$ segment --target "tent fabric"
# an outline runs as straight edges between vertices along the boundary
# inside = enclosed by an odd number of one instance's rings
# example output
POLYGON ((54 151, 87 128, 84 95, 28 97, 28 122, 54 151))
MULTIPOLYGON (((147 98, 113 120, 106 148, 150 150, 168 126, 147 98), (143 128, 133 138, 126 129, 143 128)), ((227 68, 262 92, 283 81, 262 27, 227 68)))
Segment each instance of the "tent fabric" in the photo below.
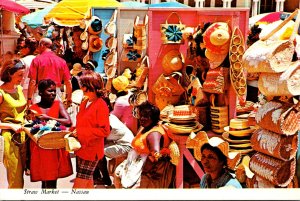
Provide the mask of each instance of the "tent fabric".
POLYGON ((121 7, 122 5, 121 3, 115 0, 64 0, 55 5, 56 6, 44 17, 44 21, 48 23, 52 21, 56 24, 63 26, 78 26, 83 19, 90 19, 91 17, 91 8, 104 7, 109 7, 107 8, 116 7, 121 7))
POLYGON ((35 28, 44 24, 43 19, 44 21, 44 16, 49 13, 49 11, 57 4, 52 4, 42 9, 37 11, 26 15, 21 18, 21 21, 25 23, 29 26, 33 28, 35 28))
POLYGON ((0 10, 3 10, 1 9, 8 11, 20 14, 25 14, 30 13, 30 10, 23 6, 13 1, 9 0, 0 0, 0 10))
POLYGON ((163 2, 161 3, 153 4, 149 4, 148 7, 153 8, 157 7, 160 8, 166 7, 169 8, 173 7, 176 8, 183 8, 190 7, 190 6, 177 2, 163 2))
POLYGON ((121 4, 125 7, 138 7, 136 8, 141 7, 148 7, 148 4, 140 2, 132 1, 128 1, 126 2, 121 2, 121 4))

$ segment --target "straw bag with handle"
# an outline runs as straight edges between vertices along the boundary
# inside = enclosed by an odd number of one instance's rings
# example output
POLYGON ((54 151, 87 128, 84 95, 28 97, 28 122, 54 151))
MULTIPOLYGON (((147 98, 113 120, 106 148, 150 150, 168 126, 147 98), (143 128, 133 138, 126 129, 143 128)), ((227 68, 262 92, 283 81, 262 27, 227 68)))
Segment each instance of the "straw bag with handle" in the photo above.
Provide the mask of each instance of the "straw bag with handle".
POLYGON ((295 24, 294 30, 289 40, 278 40, 274 41, 268 40, 271 36, 282 28, 289 21, 293 19, 298 13, 298 9, 297 9, 277 27, 266 36, 257 41, 248 48, 245 52, 243 56, 243 64, 247 71, 251 73, 260 72, 267 72, 272 73, 283 72, 288 68, 291 61, 294 53, 295 47, 293 43, 294 38, 299 26, 299 22, 298 21, 300 17, 297 17, 298 20, 295 24))
POLYGON ((263 95, 268 96, 290 96, 288 97, 300 95, 300 61, 298 60, 299 61, 291 62, 291 63, 286 71, 282 73, 263 73, 259 76, 258 85, 259 90, 263 95))
POLYGON ((286 161, 290 160, 295 157, 296 153, 298 149, 298 135, 287 136, 281 135, 278 134, 264 129, 258 129, 252 134, 251 139, 252 148, 257 151, 282 160, 286 161))
POLYGON ((275 101, 270 101, 260 107, 257 112, 255 118, 256 122, 260 127, 271 131, 279 134, 288 135, 294 135, 299 129, 298 119, 299 113, 299 108, 300 104, 298 101, 298 104, 294 105, 290 103, 279 102, 275 101))
POLYGON ((134 23, 133 36, 133 48, 138 50, 142 50, 146 49, 147 43, 147 31, 148 19, 148 15, 146 14, 144 18, 143 23, 138 23, 139 21, 139 16, 136 16, 134 23))
POLYGON ((183 36, 183 32, 185 28, 185 26, 186 25, 182 24, 180 16, 175 12, 172 12, 167 18, 165 22, 165 24, 161 24, 160 27, 161 35, 161 39, 164 45, 165 44, 180 44, 184 43, 183 36), (178 23, 176 24, 170 24, 168 21, 172 15, 174 15, 177 17, 178 21, 178 23))
POLYGON ((294 157, 291 161, 283 161, 279 159, 270 156, 257 152, 251 157, 249 167, 252 172, 257 175, 267 180, 273 184, 278 186, 283 187, 287 186, 292 180, 295 173, 296 166, 296 162, 294 157))

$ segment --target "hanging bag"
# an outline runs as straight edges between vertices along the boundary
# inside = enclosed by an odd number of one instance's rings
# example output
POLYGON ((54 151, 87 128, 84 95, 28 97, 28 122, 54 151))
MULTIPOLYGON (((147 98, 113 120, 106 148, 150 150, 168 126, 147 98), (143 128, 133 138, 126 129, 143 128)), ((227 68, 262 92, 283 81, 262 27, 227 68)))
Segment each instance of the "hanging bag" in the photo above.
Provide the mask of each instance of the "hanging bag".
POLYGON ((289 66, 292 60, 295 48, 293 41, 295 37, 295 34, 298 30, 300 17, 298 13, 298 9, 297 9, 277 27, 266 36, 257 41, 248 48, 245 52, 242 58, 243 62, 243 66, 247 69, 248 72, 252 73, 259 72, 263 72, 276 73, 285 71, 289 66), (297 20, 295 24, 294 30, 289 40, 267 40, 278 31, 286 24, 296 16, 298 14, 297 20))
POLYGON ((138 63, 137 67, 136 72, 135 87, 140 88, 144 86, 144 83, 148 75, 149 69, 150 68, 149 57, 146 55, 145 55, 140 63, 138 63))
POLYGON ((139 24, 139 16, 136 16, 134 23, 133 34, 133 48, 138 50, 142 50, 146 49, 147 43, 147 31, 148 19, 148 15, 146 14, 144 18, 143 23, 139 24))
POLYGON ((172 12, 167 18, 165 22, 165 24, 161 24, 160 27, 161 35, 161 39, 163 44, 180 44, 184 43, 183 34, 184 28, 185 30, 185 26, 186 25, 182 24, 180 16, 175 12, 172 12), (178 21, 178 23, 170 24, 168 21, 172 15, 173 17, 173 15, 177 17, 178 21))
POLYGON ((229 85, 229 68, 222 67, 218 67, 213 69, 210 68, 207 73, 206 78, 203 84, 203 91, 205 92, 217 94, 223 94, 228 87, 229 85))

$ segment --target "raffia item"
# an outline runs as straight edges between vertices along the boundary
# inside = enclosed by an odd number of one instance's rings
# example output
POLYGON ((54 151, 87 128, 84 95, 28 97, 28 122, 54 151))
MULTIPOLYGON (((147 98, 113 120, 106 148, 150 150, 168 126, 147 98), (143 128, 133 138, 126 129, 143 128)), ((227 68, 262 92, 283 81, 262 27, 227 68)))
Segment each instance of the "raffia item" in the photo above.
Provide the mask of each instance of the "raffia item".
POLYGON ((296 164, 295 158, 289 161, 283 161, 279 159, 270 156, 257 152, 251 157, 250 164, 249 166, 251 171, 255 174, 267 180, 273 184, 281 187, 285 187, 286 186, 290 183, 293 178, 294 174, 295 174, 296 164))
POLYGON ((246 184, 247 188, 276 188, 276 185, 273 184, 269 181, 257 175, 255 175, 251 178, 247 178, 246 180, 246 184))
POLYGON ((203 91, 205 92, 219 94, 223 94, 228 87, 229 75, 229 68, 222 67, 218 67, 214 69, 209 69, 206 76, 205 80, 203 84, 203 91))
POLYGON ((81 145, 78 139, 74 137, 70 137, 69 135, 71 134, 66 134, 64 138, 65 138, 65 143, 66 143, 65 145, 66 151, 71 152, 79 150, 81 147, 81 145))
POLYGON ((207 106, 194 106, 193 108, 194 112, 196 115, 196 121, 197 121, 204 126, 203 129, 206 130, 210 130, 211 126, 211 123, 209 107, 207 106))
POLYGON ((121 54, 121 60, 125 62, 140 62, 142 58, 142 52, 141 50, 129 49, 123 49, 122 53, 121 54))
POLYGON ((58 149, 65 148, 66 143, 65 142, 65 138, 64 140, 65 135, 69 134, 69 131, 50 131, 52 132, 47 132, 41 135, 38 135, 37 138, 37 142, 38 146, 44 149, 58 149))
POLYGON ((271 131, 279 134, 288 135, 294 135, 299 129, 298 119, 299 113, 299 102, 295 105, 288 103, 278 102, 274 101, 270 101, 261 106, 258 110, 255 117, 256 122, 260 127, 271 131))
POLYGON ((286 161, 290 160, 295 157, 296 153, 298 149, 298 135, 286 136, 277 134, 267 130, 263 129, 257 129, 253 134, 251 138, 251 140, 252 148, 257 151, 282 160, 286 161))
POLYGON ((238 97, 244 102, 246 101, 247 87, 247 74, 245 69, 242 64, 242 57, 245 51, 245 44, 243 35, 241 31, 238 27, 235 27, 232 36, 230 44, 229 52, 230 70, 230 77, 231 83, 238 97))
POLYGON ((149 59, 149 58, 146 54, 141 61, 141 62, 137 64, 137 70, 136 68, 137 73, 136 73, 137 75, 135 81, 135 87, 140 88, 145 85, 144 84, 144 83, 148 75, 150 66, 149 59))
POLYGON ((295 96, 300 95, 300 62, 299 60, 291 63, 286 71, 282 73, 261 73, 261 74, 258 81, 258 86, 259 90, 263 95, 268 96, 295 96))
POLYGON ((174 72, 179 71, 183 68, 184 59, 183 55, 178 51, 180 50, 172 49, 164 55, 162 61, 162 65, 164 73, 168 75, 174 72))
POLYGON ((182 95, 185 91, 183 87, 182 87, 180 83, 180 79, 173 78, 177 75, 165 76, 162 73, 159 78, 157 80, 152 87, 152 89, 155 95, 155 103, 159 108, 161 110, 166 106, 170 104, 175 105, 180 101, 181 94, 182 95))
POLYGON ((189 104, 194 105, 192 106, 204 105, 209 102, 207 96, 203 91, 203 89, 200 81, 198 77, 195 77, 191 82, 188 87, 187 90, 187 94, 189 102, 189 104))
POLYGON ((228 126, 229 119, 228 118, 228 106, 215 106, 215 96, 213 95, 211 95, 211 104, 210 109, 211 123, 212 131, 216 132, 217 133, 223 133, 224 131, 224 127, 228 126))
POLYGON ((178 146, 176 142, 174 141, 172 141, 169 145, 168 149, 170 150, 170 155, 171 159, 170 162, 175 165, 177 166, 179 164, 180 156, 180 151, 178 146))
POLYGON ((111 18, 107 24, 106 24, 104 28, 104 32, 109 35, 113 35, 114 36, 116 32, 117 26, 116 26, 117 10, 114 10, 113 14, 112 14, 111 18))
POLYGON ((248 155, 244 155, 246 156, 243 156, 242 162, 238 165, 235 172, 236 176, 236 177, 240 183, 246 183, 246 181, 248 178, 252 179, 254 175, 249 168, 250 157, 248 155))
POLYGON ((123 40, 122 44, 124 49, 129 49, 133 48, 133 34, 124 34, 123 36, 123 40))
POLYGON ((136 16, 134 23, 133 32, 133 48, 138 50, 142 50, 146 49, 147 45, 147 31, 148 19, 148 15, 146 14, 144 18, 143 23, 139 23, 139 16, 136 16))
MULTIPOLYGON (((289 40, 278 40, 274 41, 268 40, 271 36, 282 28, 282 27, 296 16, 299 10, 296 10, 277 27, 266 36, 257 41, 248 48, 245 52, 243 56, 243 64, 249 73, 262 72, 276 73, 285 71, 289 66, 293 56, 295 48, 293 42, 295 34, 298 30, 299 25, 299 21, 295 23, 294 31, 289 40)), ((296 18, 300 21, 299 17, 296 18)))
POLYGON ((180 16, 175 12, 172 12, 167 18, 165 22, 165 24, 161 24, 160 26, 161 38, 163 44, 180 44, 184 43, 183 34, 184 28, 185 30, 185 26, 186 25, 182 24, 180 16), (167 21, 169 21, 171 16, 176 16, 178 20, 178 22, 172 24, 167 21))

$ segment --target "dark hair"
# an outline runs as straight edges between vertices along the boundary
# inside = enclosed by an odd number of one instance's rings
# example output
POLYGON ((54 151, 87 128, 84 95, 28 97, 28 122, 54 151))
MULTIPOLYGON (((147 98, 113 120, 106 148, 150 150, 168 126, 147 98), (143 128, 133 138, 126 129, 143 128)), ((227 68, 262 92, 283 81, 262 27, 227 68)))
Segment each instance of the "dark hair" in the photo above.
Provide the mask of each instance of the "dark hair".
POLYGON ((226 167, 227 165, 227 158, 218 147, 214 147, 212 146, 208 143, 204 144, 201 148, 201 154, 204 150, 205 149, 209 150, 213 152, 217 155, 217 156, 219 160, 223 161, 223 163, 226 167))
POLYGON ((145 115, 149 116, 152 120, 153 124, 155 125, 159 122, 160 118, 160 111, 158 107, 148 101, 145 102, 137 106, 137 108, 139 115, 145 115))
POLYGON ((81 76, 79 78, 81 87, 86 87, 87 89, 88 90, 92 92, 96 92, 98 98, 99 97, 104 97, 106 92, 104 88, 103 80, 100 74, 93 71, 85 71, 87 72, 83 72, 81 76))
POLYGON ((38 88, 39 92, 43 92, 48 88, 53 85, 56 86, 56 84, 53 80, 49 79, 43 79, 39 81, 38 84, 38 88))
POLYGON ((29 48, 29 52, 30 50, 29 54, 34 54, 34 53, 38 46, 38 42, 34 39, 26 38, 25 41, 25 46, 22 48, 29 48))
POLYGON ((94 71, 95 69, 96 67, 97 69, 98 63, 98 62, 94 60, 88 60, 88 61, 85 66, 85 68, 88 68, 94 71))
POLYGON ((12 81, 11 80, 11 76, 17 72, 18 70, 25 69, 25 65, 19 60, 10 60, 6 62, 3 65, 1 72, 1 79, 4 83, 12 81))

